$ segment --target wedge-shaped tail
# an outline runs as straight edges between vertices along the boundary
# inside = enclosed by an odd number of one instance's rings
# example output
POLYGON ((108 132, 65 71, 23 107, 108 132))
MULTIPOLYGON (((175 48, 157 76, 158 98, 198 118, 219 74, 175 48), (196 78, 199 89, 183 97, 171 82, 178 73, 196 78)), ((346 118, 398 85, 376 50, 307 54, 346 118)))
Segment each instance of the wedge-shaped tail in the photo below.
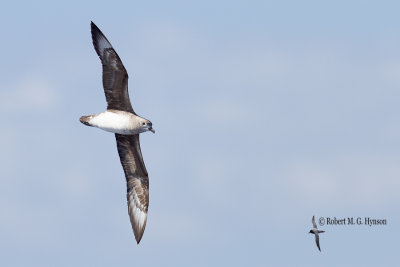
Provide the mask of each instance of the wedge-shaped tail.
POLYGON ((87 116, 83 116, 80 118, 80 122, 84 124, 84 125, 91 126, 92 126, 90 123, 90 121, 92 117, 91 115, 87 116))

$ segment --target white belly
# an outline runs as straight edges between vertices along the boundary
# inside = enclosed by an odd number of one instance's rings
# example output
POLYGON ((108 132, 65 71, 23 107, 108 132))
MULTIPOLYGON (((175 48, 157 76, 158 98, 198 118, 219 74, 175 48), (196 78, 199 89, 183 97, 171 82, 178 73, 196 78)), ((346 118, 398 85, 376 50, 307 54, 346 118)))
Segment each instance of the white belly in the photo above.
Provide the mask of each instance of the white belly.
POLYGON ((91 126, 94 126, 106 131, 114 133, 130 135, 128 134, 135 134, 139 132, 135 129, 135 125, 134 121, 137 116, 131 113, 122 111, 106 111, 96 115, 91 118, 90 123, 91 126))

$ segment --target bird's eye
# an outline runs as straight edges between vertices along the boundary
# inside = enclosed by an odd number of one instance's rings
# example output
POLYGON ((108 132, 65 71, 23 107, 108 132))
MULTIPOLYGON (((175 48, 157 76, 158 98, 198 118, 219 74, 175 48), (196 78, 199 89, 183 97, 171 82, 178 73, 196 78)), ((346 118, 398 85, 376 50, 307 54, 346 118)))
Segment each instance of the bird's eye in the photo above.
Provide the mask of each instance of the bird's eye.
POLYGON ((145 126, 147 124, 144 122, 142 122, 142 125, 145 126))

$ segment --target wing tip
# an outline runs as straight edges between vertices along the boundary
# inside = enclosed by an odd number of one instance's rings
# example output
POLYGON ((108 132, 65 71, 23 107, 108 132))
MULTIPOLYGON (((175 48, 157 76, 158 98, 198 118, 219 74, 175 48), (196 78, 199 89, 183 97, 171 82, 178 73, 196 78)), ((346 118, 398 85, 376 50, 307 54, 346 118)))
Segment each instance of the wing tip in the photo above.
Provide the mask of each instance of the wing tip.
POLYGON ((94 33, 101 32, 99 28, 97 26, 93 21, 91 21, 90 25, 91 23, 91 27, 92 37, 94 33))
POLYGON ((101 57, 102 53, 101 54, 98 45, 98 37, 101 32, 97 26, 91 20, 91 32, 92 42, 94 47, 97 54, 101 57))
POLYGON ((136 221, 132 224, 132 227, 137 244, 139 244, 143 236, 145 230, 147 219, 147 212, 145 215, 144 224, 143 222, 142 226, 139 226, 136 221))
POLYGON ((142 238, 144 232, 143 231, 140 235, 136 235, 136 232, 135 235, 135 239, 137 243, 138 246, 142 238))
POLYGON ((136 206, 141 202, 137 202, 137 200, 135 196, 131 195, 128 194, 128 211, 130 218, 132 229, 137 243, 138 245, 141 240, 143 235, 146 227, 148 213, 147 212, 147 206, 145 203, 145 207, 138 208, 140 207, 136 206))
POLYGON ((99 57, 102 58, 103 54, 103 50, 106 48, 112 48, 112 46, 111 44, 102 32, 92 20, 91 23, 91 33, 93 45, 99 57), (99 48, 102 47, 102 49, 99 48))

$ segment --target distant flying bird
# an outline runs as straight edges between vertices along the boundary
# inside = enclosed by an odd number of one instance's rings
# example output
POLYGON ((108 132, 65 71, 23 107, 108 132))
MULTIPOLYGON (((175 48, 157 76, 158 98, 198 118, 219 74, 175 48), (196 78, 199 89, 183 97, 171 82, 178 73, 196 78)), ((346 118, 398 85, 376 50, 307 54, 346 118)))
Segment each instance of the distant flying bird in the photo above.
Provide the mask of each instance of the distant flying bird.
POLYGON ((125 175, 127 183, 127 195, 128 211, 132 227, 137 243, 139 244, 145 229, 147 218, 149 199, 149 180, 147 171, 141 153, 139 138, 139 134, 148 131, 155 132, 150 121, 137 115, 134 111, 131 105, 128 92, 128 74, 123 64, 115 50, 105 36, 95 24, 91 21, 91 32, 94 47, 102 63, 102 79, 107 105, 107 111, 94 115, 82 116, 79 121, 88 126, 96 127, 115 134, 119 156, 125 175))
POLYGON ((315 221, 315 216, 313 216, 312 220, 313 228, 308 232, 314 234, 315 236, 316 244, 319 250, 320 251, 321 251, 319 241, 319 233, 323 233, 326 232, 322 230, 318 230, 317 225, 315 221))

